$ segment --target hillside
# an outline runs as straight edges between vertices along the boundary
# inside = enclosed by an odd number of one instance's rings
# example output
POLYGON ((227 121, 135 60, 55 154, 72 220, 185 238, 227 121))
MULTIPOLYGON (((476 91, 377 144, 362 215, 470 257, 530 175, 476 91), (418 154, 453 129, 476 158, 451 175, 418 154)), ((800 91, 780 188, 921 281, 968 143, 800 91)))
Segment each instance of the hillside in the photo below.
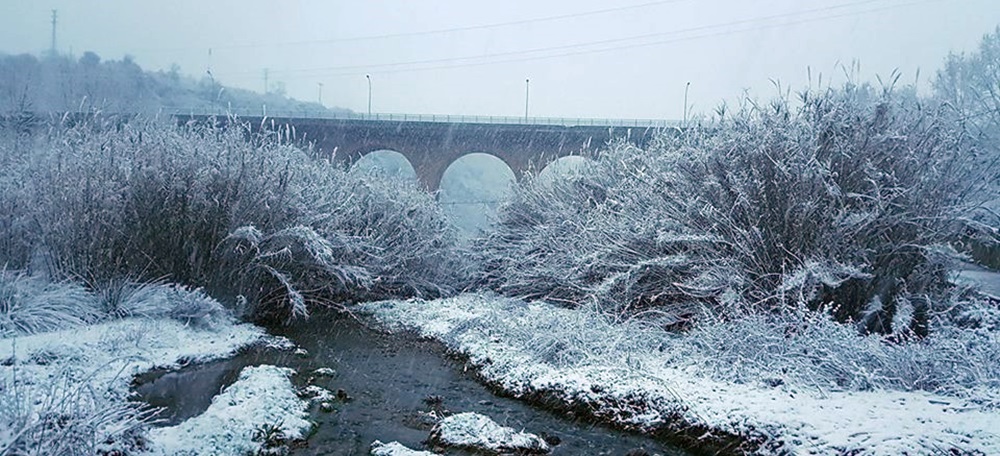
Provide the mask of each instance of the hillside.
POLYGON ((39 57, 30 54, 12 55, 0 54, 0 113, 25 112, 60 112, 98 109, 111 112, 132 112, 153 113, 161 111, 179 111, 262 112, 264 104, 270 112, 314 114, 330 114, 351 112, 342 108, 328 108, 314 102, 305 102, 288 98, 280 91, 263 95, 252 91, 224 86, 207 74, 200 79, 182 75, 176 66, 169 71, 145 71, 128 56, 120 60, 103 60, 94 52, 86 52, 79 58, 63 55, 39 57))

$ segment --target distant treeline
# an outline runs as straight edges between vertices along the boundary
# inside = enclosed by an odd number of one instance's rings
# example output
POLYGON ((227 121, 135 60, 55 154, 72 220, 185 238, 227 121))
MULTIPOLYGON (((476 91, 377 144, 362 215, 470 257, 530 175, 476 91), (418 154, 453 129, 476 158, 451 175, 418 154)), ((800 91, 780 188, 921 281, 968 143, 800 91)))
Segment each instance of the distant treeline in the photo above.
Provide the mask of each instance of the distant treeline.
POLYGON ((208 74, 199 79, 180 74, 180 69, 175 65, 168 71, 145 71, 129 56, 116 60, 102 60, 96 53, 87 51, 80 58, 64 55, 49 55, 40 58, 30 54, 12 55, 0 54, 0 113, 89 111, 97 109, 112 112, 153 113, 163 110, 192 110, 225 112, 230 109, 241 112, 262 110, 264 104, 270 112, 326 114, 349 111, 342 108, 327 108, 315 102, 304 102, 288 98, 282 89, 263 95, 247 90, 223 86, 208 74))

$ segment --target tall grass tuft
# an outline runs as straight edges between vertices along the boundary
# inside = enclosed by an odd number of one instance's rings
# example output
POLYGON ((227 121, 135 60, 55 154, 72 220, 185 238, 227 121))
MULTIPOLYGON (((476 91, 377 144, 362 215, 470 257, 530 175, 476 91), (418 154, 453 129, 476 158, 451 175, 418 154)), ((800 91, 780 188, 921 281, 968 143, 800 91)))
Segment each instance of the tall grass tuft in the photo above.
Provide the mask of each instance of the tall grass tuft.
POLYGON ((7 379, 0 380, 0 420, 0 454, 9 455, 31 454, 56 455, 134 454, 144 450, 146 444, 141 432, 152 419, 151 413, 141 411, 138 404, 111 400, 104 393, 87 383, 66 376, 54 379, 47 387, 33 389, 7 379))
POLYGON ((45 280, 28 276, 22 272, 0 270, 0 338, 21 336, 81 326, 96 321, 100 314, 93 298, 82 286, 65 282, 51 283, 45 280))
POLYGON ((527 182, 500 211, 498 229, 481 243, 484 272, 479 281, 505 294, 563 302, 571 307, 594 301, 616 315, 632 315, 653 309, 683 315, 707 309, 736 315, 744 310, 785 311, 803 303, 830 311, 839 321, 862 320, 868 331, 926 333, 927 297, 941 294, 948 285, 945 273, 957 254, 947 244, 965 230, 967 217, 985 201, 984 177, 997 170, 982 166, 970 151, 967 134, 935 105, 922 102, 908 91, 849 85, 841 89, 802 93, 796 102, 783 98, 766 105, 749 102, 733 113, 720 110, 718 119, 709 125, 665 132, 644 150, 620 141, 599 156, 593 170, 553 187, 527 182), (911 320, 891 327, 897 308, 912 306, 911 320))

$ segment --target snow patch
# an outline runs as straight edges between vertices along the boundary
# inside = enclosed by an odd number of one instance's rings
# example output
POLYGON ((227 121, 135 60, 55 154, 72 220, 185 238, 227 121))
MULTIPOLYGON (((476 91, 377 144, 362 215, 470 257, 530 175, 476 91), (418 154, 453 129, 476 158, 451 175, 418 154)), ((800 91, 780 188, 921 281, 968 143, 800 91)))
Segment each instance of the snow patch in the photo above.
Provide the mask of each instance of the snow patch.
MULTIPOLYGON (((130 384, 134 376, 158 368, 178 368, 188 364, 205 362, 232 356, 240 349, 257 344, 285 346, 289 341, 267 335, 263 329, 250 324, 237 324, 226 318, 217 318, 208 325, 186 325, 178 321, 162 317, 153 319, 134 317, 82 327, 15 338, 0 339, 0 391, 23 398, 39 398, 23 405, 28 409, 4 410, 13 414, 0 413, 0 430, 23 418, 35 423, 51 412, 51 403, 64 395, 78 401, 84 400, 98 410, 123 406, 130 393, 130 384)), ((116 429, 98 430, 93 438, 101 439, 118 437, 116 429)), ((0 431, 0 448, 5 448, 18 436, 0 431)), ((64 404, 60 410, 73 408, 64 404)), ((85 410, 70 413, 92 413, 85 410)))
POLYGON ((312 374, 317 377, 332 377, 336 376, 336 372, 334 369, 327 367, 322 367, 316 369, 312 371, 312 374))
POLYGON ((13 379, 15 368, 18 387, 30 388, 45 385, 53 377, 61 375, 107 390, 123 398, 127 396, 129 384, 133 376, 157 368, 177 368, 187 364, 205 362, 232 356, 241 348, 273 339, 263 329, 250 324, 221 324, 211 328, 193 327, 171 319, 129 318, 78 328, 15 338, 0 339, 0 358, 5 360, 0 367, 0 374, 5 379, 13 379))
POLYGON ((491 454, 542 454, 549 453, 550 449, 543 439, 536 435, 517 431, 513 428, 502 426, 486 416, 471 412, 467 412, 449 416, 443 419, 431 430, 430 441, 436 444, 449 447, 463 448, 491 454))
POLYGON ((255 431, 268 424, 279 429, 284 441, 304 439, 312 425, 308 420, 307 402, 298 398, 289 377, 294 374, 294 370, 267 365, 244 368, 237 382, 215 397, 206 412, 176 426, 152 429, 149 436, 152 443, 152 454, 174 455, 179 454, 216 455, 220 456, 233 455, 256 454, 264 446, 260 438, 254 439, 255 431))
POLYGON ((334 393, 327 389, 316 385, 308 385, 299 391, 299 397, 309 400, 312 403, 317 404, 334 401, 336 397, 334 393))
POLYGON ((396 441, 391 442, 386 444, 376 439, 371 446, 371 456, 437 456, 435 453, 410 449, 396 441))

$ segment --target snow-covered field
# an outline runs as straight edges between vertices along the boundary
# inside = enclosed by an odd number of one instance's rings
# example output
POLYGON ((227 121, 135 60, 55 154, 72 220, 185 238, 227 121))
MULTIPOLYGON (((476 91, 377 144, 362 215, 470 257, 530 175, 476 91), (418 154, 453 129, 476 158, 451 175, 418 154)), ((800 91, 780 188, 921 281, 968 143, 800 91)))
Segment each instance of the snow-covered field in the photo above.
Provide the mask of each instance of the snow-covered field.
POLYGON ((715 380, 696 364, 667 363, 663 348, 647 347, 635 339, 644 337, 627 325, 606 325, 584 316, 585 312, 487 295, 470 294, 448 299, 434 300, 384 301, 360 306, 391 330, 414 329, 426 337, 442 340, 450 348, 465 355, 484 379, 519 397, 542 401, 558 408, 586 411, 603 421, 639 431, 669 434, 682 444, 733 452, 817 454, 868 454, 877 455, 962 453, 1000 454, 1000 410, 974 401, 917 391, 878 390, 848 391, 786 383, 771 385, 752 383, 737 384, 715 380))
MULTIPOLYGON (((75 420, 74 412, 83 415, 124 406, 129 395, 130 382, 135 375, 156 368, 170 368, 232 356, 240 349, 256 344, 268 344, 287 347, 288 341, 267 335, 261 328, 248 324, 239 324, 226 317, 217 316, 203 324, 187 324, 167 318, 126 318, 79 328, 0 340, 0 454, 5 454, 23 433, 32 432, 53 413, 65 414, 63 420, 75 420), (79 404, 66 404, 59 401, 86 402, 91 407, 83 411, 79 404)), ((114 426, 122 426, 119 419, 96 420, 93 436, 103 441, 77 443, 111 450, 123 447, 133 450, 144 448, 158 454, 241 454, 259 447, 259 443, 251 441, 253 428, 278 423, 288 438, 302 437, 310 425, 304 420, 306 403, 296 397, 287 370, 269 366, 245 369, 238 381, 215 399, 212 406, 205 414, 178 426, 153 430, 146 437, 131 441, 114 426), (102 440, 113 435, 112 442, 102 440)), ((142 434, 140 425, 131 435, 142 434)))

